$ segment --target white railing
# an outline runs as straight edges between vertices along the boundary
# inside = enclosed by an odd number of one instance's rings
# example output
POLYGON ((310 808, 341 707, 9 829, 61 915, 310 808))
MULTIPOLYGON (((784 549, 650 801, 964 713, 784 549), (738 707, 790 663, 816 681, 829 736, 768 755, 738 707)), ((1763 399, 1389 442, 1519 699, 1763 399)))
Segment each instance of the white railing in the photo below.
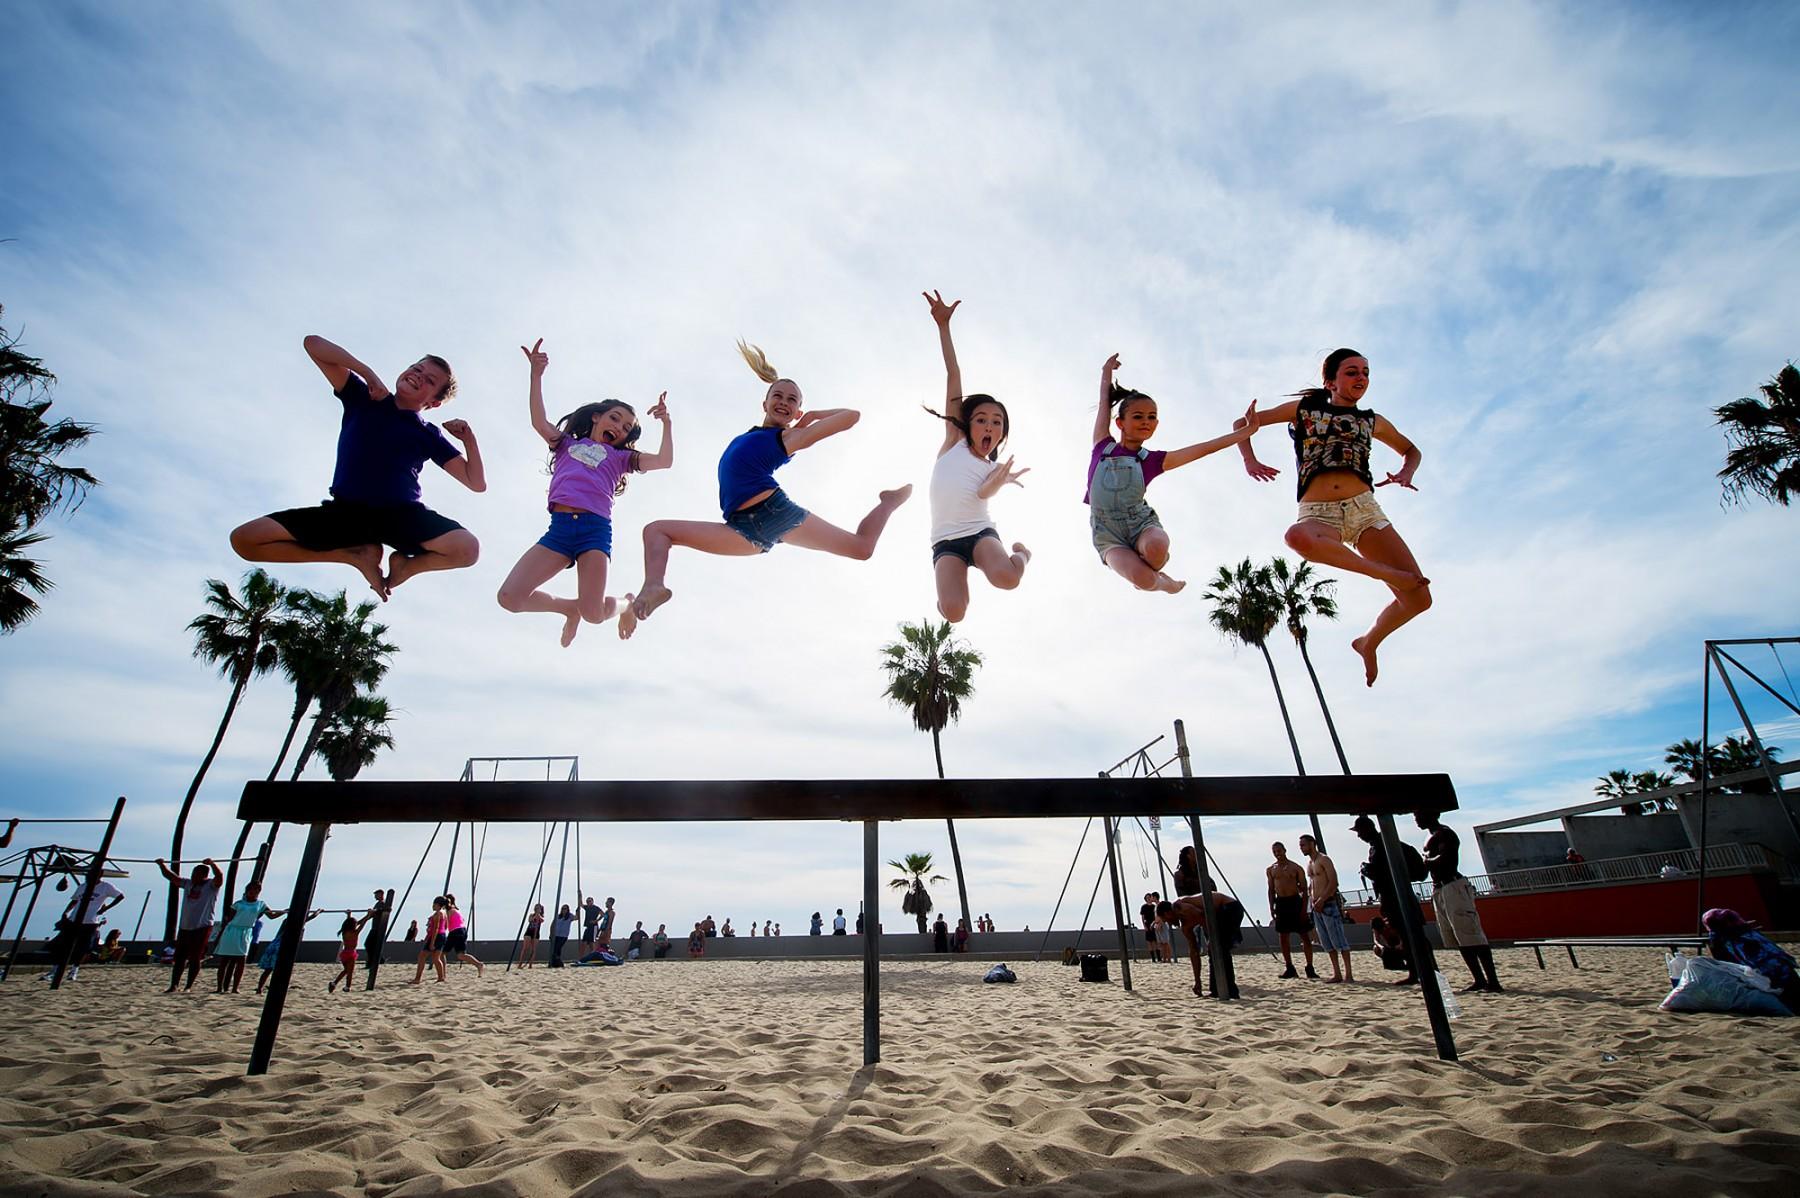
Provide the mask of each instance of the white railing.
MULTIPOLYGON (((1470 876, 1478 895, 1511 894, 1656 880, 1670 867, 1684 877, 1699 873, 1699 853, 1693 849, 1678 849, 1607 859, 1470 876)), ((1770 871, 1787 881, 1800 881, 1800 869, 1763 845, 1729 844, 1708 846, 1706 861, 1708 874, 1770 871)), ((1377 899, 1369 889, 1344 892, 1350 906, 1374 905, 1377 899)), ((1431 893, 1430 882, 1413 884, 1415 893, 1423 902, 1431 893)))

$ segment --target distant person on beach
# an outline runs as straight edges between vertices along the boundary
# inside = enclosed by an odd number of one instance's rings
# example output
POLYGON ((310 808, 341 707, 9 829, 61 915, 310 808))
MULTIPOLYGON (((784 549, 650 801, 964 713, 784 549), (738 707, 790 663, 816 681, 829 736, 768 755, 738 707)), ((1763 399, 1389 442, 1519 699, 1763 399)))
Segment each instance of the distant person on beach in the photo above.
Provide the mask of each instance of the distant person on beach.
POLYGON ((459 907, 455 895, 446 894, 446 928, 445 957, 449 963, 461 963, 465 961, 476 964, 479 978, 484 973, 484 964, 467 951, 467 921, 459 907))
POLYGON ((959 917, 956 929, 953 935, 952 951, 956 953, 966 953, 971 934, 967 924, 967 920, 959 917))
POLYGON ((1393 971, 1407 971, 1410 977, 1411 970, 1402 935, 1399 930, 1383 916, 1377 915, 1371 919, 1372 948, 1380 961, 1384 970, 1393 971))
MULTIPOLYGON (((258 957, 259 976, 255 992, 260 995, 264 992, 264 988, 277 966, 281 939, 278 931, 263 947, 258 957)), ((324 911, 316 909, 307 913, 303 926, 319 916, 324 911)))
POLYGON ((383 963, 383 952, 388 934, 393 904, 393 891, 376 888, 374 892, 374 900, 367 912, 367 929, 363 942, 363 954, 370 977, 370 985, 373 986, 377 968, 383 963))
POLYGON ((666 930, 666 924, 659 924, 657 931, 652 935, 651 940, 653 947, 653 955, 655 959, 665 959, 671 948, 671 942, 666 930))
POLYGON ((865 919, 864 914, 860 909, 855 921, 855 934, 860 935, 864 934, 865 924, 865 919))
POLYGON ((1284 843, 1275 842, 1270 846, 1275 862, 1266 869, 1271 920, 1278 937, 1285 970, 1278 976, 1283 979, 1298 978, 1292 958, 1289 937, 1299 935, 1305 959, 1305 976, 1310 979, 1318 978, 1313 964, 1312 925, 1307 898, 1307 878, 1305 870, 1296 862, 1289 859, 1284 843))
POLYGON ((945 620, 953 624, 965 618, 970 600, 969 571, 977 568, 995 589, 1012 590, 1019 586, 1032 553, 1020 542, 1006 550, 988 510, 988 501, 1008 485, 1020 486, 1029 468, 1014 470, 1012 456, 1001 463, 998 456, 1011 431, 1006 407, 991 395, 965 392, 949 326, 960 300, 946 304, 937 291, 922 293, 937 328, 946 375, 946 398, 943 412, 925 409, 945 426, 930 480, 930 537, 938 610, 945 620))
POLYGON ((766 920, 763 925, 762 936, 768 937, 773 935, 772 922, 766 920))
POLYGON ((760 348, 739 342, 739 352, 766 387, 760 424, 730 441, 718 463, 722 523, 658 519, 643 528, 645 576, 633 602, 620 613, 620 637, 630 637, 636 626, 673 597, 665 582, 668 558, 674 545, 722 556, 763 555, 782 543, 859 560, 870 558, 891 515, 911 494, 911 484, 878 493, 878 502, 852 533, 837 527, 796 505, 776 483, 773 475, 797 453, 855 425, 861 416, 852 409, 822 409, 803 412, 801 390, 793 380, 781 377, 760 348))
POLYGON ((1154 509, 1146 501, 1147 487, 1164 473, 1204 458, 1231 445, 1245 443, 1255 430, 1256 404, 1252 401, 1244 416, 1234 421, 1234 432, 1171 451, 1146 449, 1145 444, 1158 430, 1158 404, 1149 394, 1119 385, 1114 377, 1122 362, 1115 353, 1102 365, 1100 395, 1093 425, 1084 504, 1089 505, 1091 541, 1103 564, 1140 590, 1176 594, 1187 584, 1163 572, 1171 553, 1169 537, 1154 509))
POLYGON ((933 942, 934 952, 944 953, 949 951, 948 940, 948 926, 942 914, 938 914, 933 925, 933 942))
POLYGON ((48 946, 53 969, 41 977, 48 979, 54 976, 55 968, 67 956, 71 967, 64 979, 73 980, 80 966, 93 952, 99 941, 99 926, 105 922, 104 914, 124 900, 123 893, 103 879, 95 883, 85 907, 78 912, 82 899, 81 887, 77 887, 56 924, 56 931, 48 946))
POLYGON ((419 936, 419 927, 417 919, 410 920, 409 926, 404 938, 405 943, 412 943, 417 941, 419 936))
POLYGON ((643 949, 649 938, 644 929, 642 921, 637 921, 635 929, 629 934, 626 959, 631 960, 641 959, 643 949))
POLYGON ((777 922, 774 926, 774 936, 781 936, 780 924, 777 922))
POLYGON ((487 489, 481 454, 472 428, 460 418, 444 422, 443 431, 420 416, 453 397, 457 385, 447 361, 429 354, 402 372, 393 393, 366 364, 323 337, 307 336, 303 346, 343 406, 331 498, 319 506, 282 510, 250 521, 233 530, 230 543, 240 557, 253 562, 336 562, 354 567, 384 602, 393 589, 418 573, 471 567, 480 553, 476 537, 457 522, 422 504, 418 475, 426 459, 434 462, 474 493, 487 489), (383 573, 381 546, 394 548, 383 573), (463 444, 459 451, 443 434, 447 433, 463 444))
MULTIPOLYGON (((1159 914, 1153 918, 1151 937, 1151 960, 1163 963, 1172 963, 1173 949, 1170 924, 1166 918, 1159 914)), ((1158 904, 1159 908, 1161 904, 1160 898, 1158 904)))
POLYGON ((1139 912, 1140 923, 1145 937, 1148 955, 1152 961, 1158 960, 1159 950, 1156 942, 1155 927, 1157 916, 1157 906, 1161 900, 1159 892, 1149 892, 1144 895, 1144 899, 1139 912))
MULTIPOLYGON (((1423 919, 1410 886, 1396 890, 1385 847, 1375 821, 1366 815, 1359 815, 1352 825, 1352 832, 1368 846, 1368 857, 1361 869, 1362 876, 1377 896, 1381 912, 1387 924, 1401 939, 1401 953, 1406 960, 1407 976, 1396 980, 1395 985, 1412 984, 1418 982, 1420 966, 1428 974, 1435 971, 1435 961, 1429 958, 1423 963, 1413 962, 1405 947, 1402 902, 1411 904, 1417 919, 1423 919)), ((1412 876, 1411 864, 1402 870, 1403 876, 1412 876)), ((1416 852, 1402 842, 1402 850, 1416 852)))
POLYGON ((119 929, 113 929, 107 933, 106 937, 96 955, 98 962, 104 964, 116 963, 122 960, 125 954, 125 947, 121 941, 122 933, 119 929))
POLYGON ((578 895, 578 900, 582 913, 582 928, 581 943, 585 949, 591 950, 597 938, 599 922, 602 911, 594 896, 590 895, 583 898, 578 895))
POLYGON ((242 979, 253 924, 265 914, 271 919, 281 918, 286 912, 269 908, 260 898, 261 884, 251 881, 243 889, 242 896, 229 910, 227 921, 220 931, 214 952, 218 962, 216 988, 217 993, 237 992, 242 979))
POLYGON ((688 949, 690 959, 698 959, 704 955, 705 947, 705 933, 703 923, 697 923, 689 936, 688 949))
POLYGON ((166 861, 159 858, 154 862, 167 881, 181 893, 173 973, 166 993, 173 993, 181 983, 184 968, 187 974, 184 990, 191 990, 202 965, 212 937, 217 899, 224 882, 224 874, 210 857, 195 866, 190 877, 184 879, 170 869, 166 861))
POLYGON ((635 449, 641 430, 634 409, 622 400, 610 399, 582 404, 555 423, 548 420, 541 382, 549 361, 540 337, 531 349, 520 346, 529 363, 528 414, 532 428, 549 448, 548 529, 519 559, 496 594, 499 605, 509 612, 543 612, 562 616, 561 645, 570 645, 584 622, 597 624, 613 617, 631 595, 616 599, 605 594, 613 542, 613 501, 625 492, 628 474, 668 468, 673 460, 672 429, 664 392, 647 413, 662 424, 661 443, 653 455, 635 449), (576 596, 570 600, 540 589, 569 567, 576 570, 576 596))
POLYGON ((703 936, 706 938, 715 938, 717 934, 717 926, 712 916, 708 914, 701 923, 703 936))
POLYGON ((1310 834, 1302 834, 1298 842, 1302 853, 1306 858, 1307 894, 1314 928, 1318 933, 1321 946, 1330 957, 1333 973, 1327 984, 1354 982, 1353 966, 1344 924, 1344 906, 1338 874, 1331 858, 1321 851, 1315 839, 1310 834))
POLYGON ((1458 949, 1473 977, 1473 982, 1464 992, 1504 992, 1495 972, 1494 956, 1480 922, 1473 883, 1459 871, 1460 842, 1456 833, 1442 824, 1439 815, 1429 812, 1417 812, 1415 823, 1429 834, 1422 855, 1433 884, 1432 903, 1440 937, 1444 947, 1458 949))
POLYGON ((822 912, 815 911, 811 917, 809 934, 813 936, 822 936, 823 924, 822 912))
POLYGON ((1715 959, 1739 963, 1765 976, 1790 1012, 1800 1016, 1800 981, 1794 957, 1755 930, 1756 926, 1733 909, 1713 908, 1703 915, 1702 924, 1709 934, 1708 948, 1715 959))
POLYGON ((574 929, 576 918, 569 905, 565 903, 561 907, 559 914, 552 922, 552 937, 551 954, 549 964, 550 968, 564 968, 563 951, 574 929))
POLYGON ((731 917, 727 917, 722 927, 721 936, 727 938, 733 938, 737 935, 730 918, 731 917))
POLYGON ((758 935, 758 926, 753 919, 748 926, 749 929, 748 934, 749 937, 754 938, 758 935))
POLYGON ((534 966, 536 954, 545 920, 545 909, 542 903, 536 903, 528 919, 520 947, 520 968, 530 968, 534 966))
MULTIPOLYGON (((847 935, 847 924, 843 909, 838 908, 833 920, 833 936, 839 936, 847 935)), ((860 920, 858 929, 860 933, 860 920)))
MULTIPOLYGON (((1390 634, 1431 607, 1429 584, 1412 553, 1374 498, 1374 489, 1392 484, 1411 491, 1421 452, 1385 418, 1358 406, 1371 383, 1368 359, 1353 349, 1339 348, 1326 357, 1321 368, 1323 386, 1296 391, 1294 400, 1253 416, 1253 429, 1274 424, 1287 424, 1296 454, 1298 514, 1284 541, 1306 560, 1369 576, 1387 585, 1394 596, 1367 632, 1350 644, 1364 663, 1366 684, 1372 686, 1378 676, 1377 649, 1390 634), (1402 455, 1403 466, 1376 483, 1371 474, 1372 443, 1375 439, 1402 455)), ((1258 461, 1247 439, 1240 448, 1248 474, 1259 481, 1272 481, 1280 472, 1258 461)))
MULTIPOLYGON (((1214 995, 1219 992, 1219 980, 1211 965, 1210 955, 1202 942, 1205 935, 1204 900, 1200 892, 1171 901, 1164 900, 1158 903, 1158 914, 1183 932, 1188 944, 1188 953, 1194 974, 1194 994, 1202 995, 1202 958, 1207 959, 1207 977, 1214 995)), ((1217 926, 1226 987, 1231 998, 1240 998, 1240 993, 1235 978, 1233 947, 1242 939, 1241 926, 1246 913, 1240 902, 1216 889, 1213 893, 1215 919, 1217 926)))
POLYGON ((341 969, 328 985, 328 993, 333 992, 341 980, 348 996, 354 976, 357 959, 357 942, 362 929, 374 916, 375 912, 372 910, 359 919, 347 911, 338 932, 342 942, 337 957, 341 969))
POLYGON ((421 983, 428 963, 432 968, 439 983, 446 980, 444 956, 447 922, 447 903, 443 896, 435 896, 432 901, 432 911, 426 923, 418 955, 415 977, 410 984, 417 985, 421 983))
POLYGON ((604 908, 600 918, 597 943, 599 948, 609 949, 613 929, 616 917, 614 898, 608 896, 605 900, 604 908))

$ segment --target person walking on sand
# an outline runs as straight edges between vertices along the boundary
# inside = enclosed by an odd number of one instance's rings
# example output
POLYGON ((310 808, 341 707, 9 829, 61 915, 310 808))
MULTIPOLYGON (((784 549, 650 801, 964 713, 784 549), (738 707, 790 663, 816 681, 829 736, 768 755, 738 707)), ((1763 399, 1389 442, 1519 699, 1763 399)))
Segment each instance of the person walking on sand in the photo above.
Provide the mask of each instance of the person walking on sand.
POLYGON ((1458 948, 1473 977, 1473 982, 1464 992, 1504 992, 1497 977, 1492 949, 1483 930, 1476 907, 1473 883, 1459 871, 1460 842, 1457 834, 1442 824, 1438 814, 1418 811, 1415 815, 1415 823, 1429 834, 1422 855, 1433 884, 1432 903, 1440 937, 1445 948, 1458 948))
POLYGON ((1276 860, 1266 871, 1272 924, 1278 936, 1285 969, 1279 976, 1284 980, 1298 977, 1292 959, 1289 937, 1296 934, 1300 937, 1305 958, 1305 976, 1310 979, 1318 978, 1313 964, 1312 923, 1308 913, 1306 872, 1299 864, 1289 859, 1283 842, 1275 842, 1270 848, 1276 860))
POLYGON ((1321 851, 1315 839, 1310 834, 1303 834, 1299 839, 1300 850, 1307 859, 1308 896, 1314 927, 1318 933, 1321 946, 1330 957, 1333 973, 1328 983, 1354 982, 1351 956, 1343 920, 1344 910, 1338 875, 1331 858, 1321 851))
POLYGON ((357 960, 357 941, 362 929, 376 914, 372 910, 359 919, 346 911, 338 933, 342 942, 337 957, 341 970, 328 985, 328 993, 334 992, 340 981, 344 984, 347 996, 350 992, 357 960))
POLYGON ((522 968, 532 968, 535 963, 535 957, 545 920, 545 907, 539 903, 534 905, 521 941, 520 955, 522 968))
POLYGON ((191 990, 202 965, 212 937, 217 898, 224 882, 224 874, 210 857, 194 867, 190 878, 184 879, 172 871, 165 860, 158 858, 155 863, 167 881, 181 893, 173 973, 166 993, 173 993, 181 983, 181 976, 185 968, 187 975, 185 990, 191 990))
POLYGON ((432 912, 427 921, 417 960, 415 977, 410 984, 415 985, 421 984, 428 963, 433 969, 438 983, 446 980, 444 957, 446 917, 446 903, 443 896, 435 896, 432 901, 432 912))
POLYGON ((445 894, 447 912, 445 955, 449 963, 461 963, 465 961, 476 964, 478 971, 478 977, 484 975, 484 964, 467 951, 467 922, 457 903, 455 895, 445 894))

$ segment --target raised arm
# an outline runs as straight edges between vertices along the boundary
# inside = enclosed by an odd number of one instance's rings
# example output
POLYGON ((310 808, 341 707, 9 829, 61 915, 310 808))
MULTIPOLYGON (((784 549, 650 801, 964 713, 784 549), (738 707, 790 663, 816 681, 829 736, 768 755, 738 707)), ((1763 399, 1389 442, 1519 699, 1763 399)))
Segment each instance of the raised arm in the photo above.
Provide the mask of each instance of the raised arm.
POLYGON ((636 467, 638 471, 643 472, 668 468, 672 465, 674 452, 671 418, 667 408, 666 391, 659 394, 657 402, 649 410, 647 415, 659 421, 662 427, 661 443, 654 454, 638 453, 636 467))
MULTIPOLYGON (((944 414, 954 420, 961 420, 963 387, 950 329, 951 317, 961 301, 957 300, 946 304, 937 291, 922 293, 928 304, 931 315, 938 328, 941 352, 944 360, 946 376, 946 393, 944 414)), ((962 439, 961 431, 953 424, 946 420, 943 440, 939 452, 940 456, 952 448, 962 439)))
POLYGON ((154 863, 168 882, 179 885, 183 880, 179 875, 172 871, 164 859, 158 858, 154 863))
POLYGON ((1244 415, 1234 422, 1233 432, 1213 439, 1168 452, 1164 460, 1164 470, 1168 471, 1190 463, 1234 444, 1246 445, 1257 427, 1256 401, 1252 400, 1244 415))
POLYGON ((1091 444, 1098 444, 1109 436, 1108 432, 1112 410, 1111 395, 1114 373, 1120 365, 1119 354, 1113 353, 1103 365, 1100 381, 1100 397, 1095 419, 1091 444))
POLYGON ((339 346, 317 335, 308 335, 303 342, 304 349, 335 391, 341 390, 351 371, 361 377, 368 386, 371 399, 379 401, 388 397, 390 390, 371 368, 339 346))
POLYGON ((1402 455, 1404 460, 1401 470, 1388 473, 1384 479, 1376 483, 1377 487, 1392 484, 1413 490, 1417 489, 1411 481, 1421 462, 1421 454, 1417 447, 1400 433, 1383 417, 1377 416, 1374 431, 1375 438, 1402 455))
MULTIPOLYGON (((1271 481, 1279 475, 1280 471, 1259 461, 1252 450, 1249 437, 1240 442, 1240 450, 1247 473, 1258 481, 1271 481)), ((1251 431, 1251 437, 1256 430, 1266 425, 1291 423, 1297 411, 1298 400, 1280 404, 1271 409, 1258 413, 1256 422, 1251 431)))
POLYGON ((1014 457, 1009 457, 1006 461, 995 466, 989 473, 978 490, 979 498, 990 499, 1008 484, 1022 487, 1022 476, 1029 471, 1030 467, 1014 470, 1014 457))
POLYGON ((445 422, 442 427, 444 432, 462 443, 463 454, 443 464, 443 469, 473 492, 483 492, 486 488, 484 467, 478 443, 471 427, 465 420, 453 419, 445 422))
POLYGON ((541 350, 543 338, 539 338, 531 349, 521 348, 529 363, 529 386, 528 403, 530 420, 534 429, 547 444, 554 447, 562 437, 561 429, 547 418, 542 391, 542 377, 548 365, 548 355, 541 350))
POLYGON ((782 434, 783 446, 790 456, 828 437, 847 430, 855 425, 860 418, 860 412, 850 409, 827 409, 807 412, 800 416, 794 425, 782 434))

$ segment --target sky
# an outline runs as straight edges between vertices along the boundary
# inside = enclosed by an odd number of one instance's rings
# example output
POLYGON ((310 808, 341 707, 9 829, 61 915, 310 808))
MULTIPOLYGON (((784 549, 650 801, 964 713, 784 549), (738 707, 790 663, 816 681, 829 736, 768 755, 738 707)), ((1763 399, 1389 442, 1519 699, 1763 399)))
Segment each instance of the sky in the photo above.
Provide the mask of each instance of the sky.
MULTIPOLYGON (((15 8, 0 99, 12 114, 0 202, 0 323, 58 375, 55 412, 100 427, 76 458, 103 481, 77 513, 53 520, 40 559, 56 585, 38 618, 0 643, 0 796, 16 815, 96 816, 129 797, 115 853, 157 857, 229 693, 186 632, 209 578, 242 577, 226 535, 251 516, 324 498, 339 410, 300 344, 312 332, 339 342, 387 378, 427 351, 451 361, 461 390, 438 414, 475 427, 490 483, 479 496, 428 466, 424 498, 481 538, 476 567, 408 582, 378 614, 399 648, 385 683, 397 743, 363 778, 455 780, 470 756, 579 755, 582 778, 912 778, 933 773, 930 741, 883 699, 879 647, 934 609, 926 499, 944 377, 922 288, 963 300, 953 323, 966 386, 1007 402, 1024 483, 993 500, 999 531, 1036 554, 1017 592, 976 584, 961 636, 984 655, 973 700, 943 738, 951 777, 1092 776, 1185 721, 1197 774, 1294 772, 1263 659, 1210 630, 1203 584, 1222 565, 1284 553, 1293 463, 1277 428, 1256 442, 1281 479, 1256 484, 1229 451, 1159 479, 1150 496, 1170 533, 1181 596, 1136 594, 1095 559, 1079 499, 1101 363, 1117 351, 1122 381, 1159 399, 1163 449, 1218 436, 1244 408, 1312 384, 1332 347, 1358 347, 1373 366, 1368 402, 1423 450, 1417 493, 1384 488, 1380 500, 1433 581, 1435 608, 1390 640, 1373 690, 1347 645, 1386 601, 1367 579, 1339 580, 1340 621, 1314 628, 1310 652, 1355 770, 1450 773, 1462 801, 1452 827, 1585 800, 1606 769, 1660 767, 1663 745, 1699 734, 1702 639, 1796 633, 1796 512, 1721 502, 1713 406, 1750 393, 1800 351, 1800 99, 1790 84, 1800 16, 1790 5, 1286 5, 1278 11, 1072 5, 831 7, 804 4, 267 6, 73 3, 15 8), (493 593, 545 524, 543 450, 527 420, 524 345, 543 337, 552 414, 612 395, 644 407, 667 390, 677 450, 671 471, 634 478, 618 505, 609 592, 638 586, 640 526, 655 518, 716 519, 716 455, 759 416, 762 389, 733 350, 739 336, 760 344, 814 407, 856 407, 860 424, 798 456, 779 481, 808 510, 852 527, 884 486, 919 484, 868 563, 783 548, 756 560, 675 555, 672 602, 626 644, 606 624, 559 648, 556 617, 506 614, 493 593)), ((580 884, 619 899, 621 924, 778 920, 788 933, 860 898, 860 828, 850 824, 587 825, 580 884)), ((1083 830, 1078 820, 961 825, 971 906, 1006 928, 1046 926, 1083 830)), ((273 677, 251 686, 191 816, 189 851, 228 853, 240 785, 270 768, 293 696, 273 677)), ((411 876, 431 827, 353 825, 333 833, 318 898, 344 906, 411 876)), ((493 824, 480 865, 479 934, 510 935, 531 890, 543 830, 493 824)), ((1239 819, 1208 826, 1224 879, 1252 894, 1271 839, 1294 840, 1304 821, 1239 819)), ((1309 771, 1336 764, 1298 654, 1281 632, 1270 645, 1309 771)), ((950 873, 941 824, 885 824, 883 859, 926 850, 950 873)), ((367 594, 345 567, 273 567, 287 584, 367 594)), ((1157 888, 1155 863, 1135 831, 1122 844, 1128 892, 1157 888)), ((303 836, 278 841, 267 898, 283 907, 303 836)), ((446 865, 443 837, 401 921, 422 915, 446 865)), ((1079 907, 1101 862, 1090 836, 1069 889, 1079 907)), ((1800 733, 1760 700, 1750 713, 1778 744, 1800 733)), ((125 888, 130 927, 154 869, 137 865, 125 888)), ((18 843, 80 842, 81 829, 43 825, 18 843)), ((1356 846, 1327 820, 1342 867, 1356 846)))

